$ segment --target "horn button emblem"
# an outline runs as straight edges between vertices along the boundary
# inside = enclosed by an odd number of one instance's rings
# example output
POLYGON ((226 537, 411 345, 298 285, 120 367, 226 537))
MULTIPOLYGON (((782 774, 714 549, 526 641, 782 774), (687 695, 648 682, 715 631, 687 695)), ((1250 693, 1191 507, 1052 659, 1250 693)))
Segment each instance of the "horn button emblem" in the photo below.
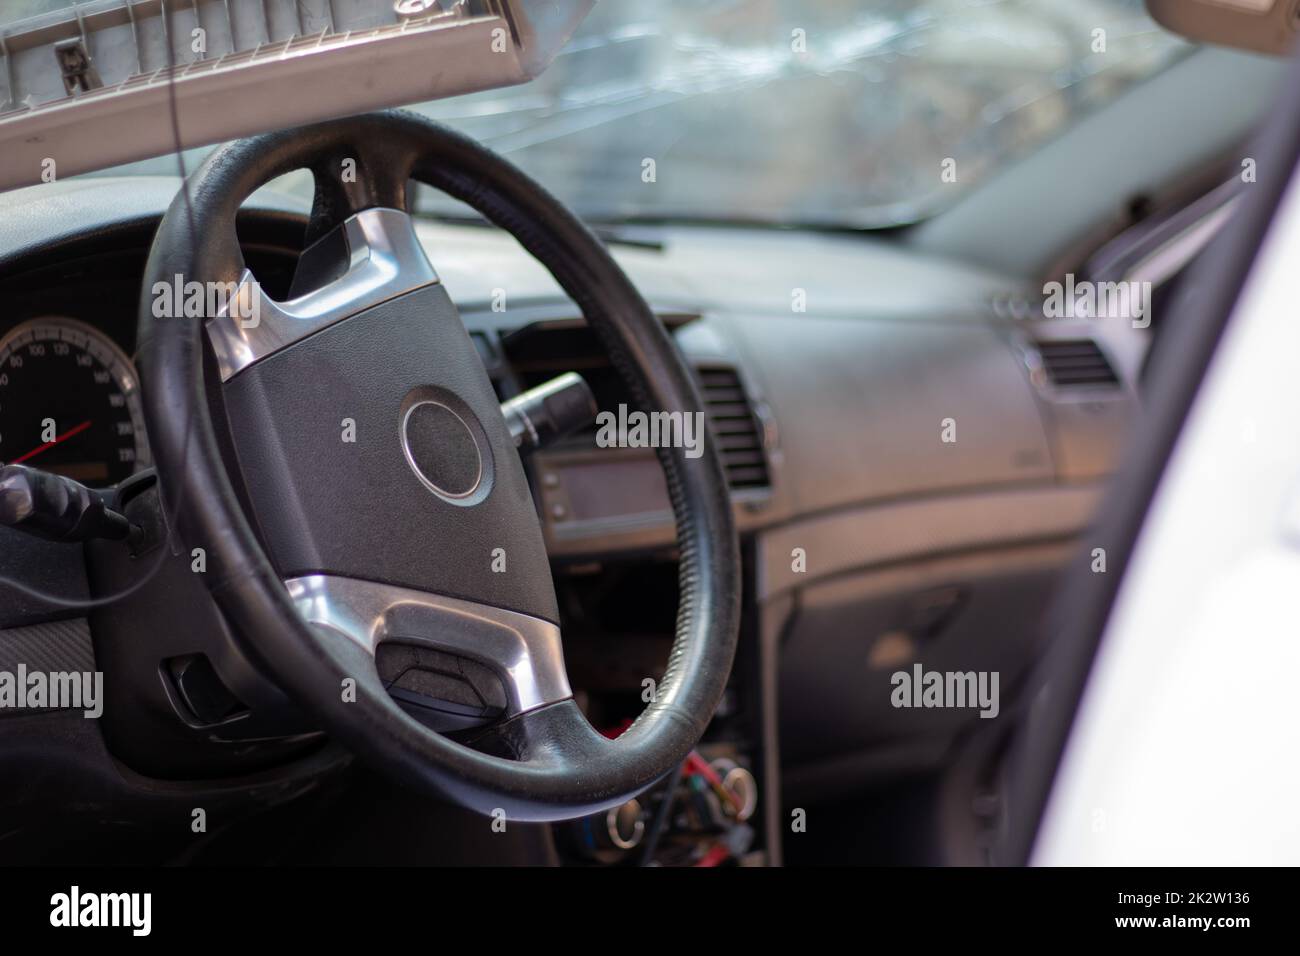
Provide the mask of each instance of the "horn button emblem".
POLYGON ((441 390, 420 389, 410 395, 403 404, 400 429, 403 453, 409 466, 423 485, 442 500, 458 506, 468 506, 480 503, 491 490, 492 466, 490 447, 480 423, 463 401, 441 390))

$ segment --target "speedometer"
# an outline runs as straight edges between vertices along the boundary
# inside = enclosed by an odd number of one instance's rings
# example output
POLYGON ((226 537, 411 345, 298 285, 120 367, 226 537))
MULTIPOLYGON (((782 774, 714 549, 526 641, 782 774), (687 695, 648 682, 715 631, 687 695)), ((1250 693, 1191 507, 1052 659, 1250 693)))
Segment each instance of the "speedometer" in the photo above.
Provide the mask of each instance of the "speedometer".
POLYGON ((29 464, 100 488, 118 483, 148 463, 149 456, 135 370, 120 348, 96 329, 72 319, 53 317, 24 322, 0 338, 0 462, 29 464))

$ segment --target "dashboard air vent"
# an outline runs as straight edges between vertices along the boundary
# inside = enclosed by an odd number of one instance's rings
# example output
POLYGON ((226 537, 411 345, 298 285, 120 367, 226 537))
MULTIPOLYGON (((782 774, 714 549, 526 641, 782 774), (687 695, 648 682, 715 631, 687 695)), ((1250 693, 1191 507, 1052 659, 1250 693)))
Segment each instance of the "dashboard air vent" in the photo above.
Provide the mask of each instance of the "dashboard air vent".
POLYGON ((1036 345, 1048 381, 1057 388, 1116 385, 1120 381, 1110 363, 1098 345, 1091 339, 1039 341, 1036 345))
POLYGON ((720 364, 697 367, 697 378, 725 471, 729 486, 732 490, 769 487, 770 481, 763 439, 763 431, 734 368, 720 364))

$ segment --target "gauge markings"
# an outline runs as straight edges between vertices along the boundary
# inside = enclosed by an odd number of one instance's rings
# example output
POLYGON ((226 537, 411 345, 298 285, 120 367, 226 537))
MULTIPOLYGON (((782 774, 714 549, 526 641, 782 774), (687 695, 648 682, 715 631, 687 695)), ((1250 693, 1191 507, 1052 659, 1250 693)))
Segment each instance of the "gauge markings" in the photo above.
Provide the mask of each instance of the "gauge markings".
POLYGON ((0 338, 0 461, 27 462, 52 472, 102 486, 120 482, 148 463, 149 457, 135 370, 120 348, 99 331, 77 320, 52 316, 22 323, 0 338))

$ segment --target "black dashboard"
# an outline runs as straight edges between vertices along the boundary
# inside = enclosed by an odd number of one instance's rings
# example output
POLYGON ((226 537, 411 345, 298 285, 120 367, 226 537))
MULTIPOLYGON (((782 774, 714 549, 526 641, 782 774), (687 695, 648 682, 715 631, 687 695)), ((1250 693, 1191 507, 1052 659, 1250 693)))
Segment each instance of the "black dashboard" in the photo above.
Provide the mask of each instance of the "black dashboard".
MULTIPOLYGON (((1136 408, 1136 388, 1108 358, 1108 345, 1087 322, 1012 318, 997 309, 998 296, 1024 291, 1000 277, 966 275, 953 263, 908 261, 901 273, 896 251, 868 240, 735 234, 701 237, 686 229, 655 242, 612 246, 695 370, 728 478, 746 558, 742 646, 731 690, 701 750, 721 767, 752 770, 761 797, 754 851, 779 859, 782 806, 829 796, 881 774, 934 763, 964 726, 961 714, 900 722, 877 692, 893 666, 924 656, 929 666, 1020 671, 1029 659, 1044 584, 1073 552, 1136 408), (892 273, 907 293, 875 302, 872 284, 892 273), (702 257, 695 242, 725 252, 702 257)), ((150 464, 131 361, 145 256, 174 180, 88 180, 0 196, 0 461, 29 461, 93 484, 111 485, 150 464)), ((557 577, 568 666, 581 703, 596 724, 616 729, 637 713, 642 679, 661 670, 671 640, 676 592, 673 524, 660 469, 651 451, 600 447, 593 426, 525 462, 557 577)), ((421 240, 460 310, 501 400, 568 370, 584 375, 605 411, 628 402, 627 394, 573 306, 521 251, 484 228, 421 222, 421 240)), ((0 581, 0 655, 49 639, 105 663, 122 653, 112 614, 79 612, 35 598, 0 581)), ((150 778, 201 774, 205 752, 220 752, 221 775, 260 772, 304 749, 259 755, 247 735, 228 737, 192 721, 186 730, 150 740, 186 758, 160 758, 134 742, 114 749, 136 772, 150 778)), ((273 298, 287 295, 303 234, 303 209, 286 197, 266 196, 241 212, 239 232, 247 263, 273 298)), ((155 686, 186 654, 178 638, 126 682, 144 699, 138 726, 149 727, 174 701, 155 686)), ((48 575, 53 546, 29 547, 0 536, 0 580, 48 575)), ((80 600, 111 578, 89 555, 86 574, 45 582, 80 600)))

